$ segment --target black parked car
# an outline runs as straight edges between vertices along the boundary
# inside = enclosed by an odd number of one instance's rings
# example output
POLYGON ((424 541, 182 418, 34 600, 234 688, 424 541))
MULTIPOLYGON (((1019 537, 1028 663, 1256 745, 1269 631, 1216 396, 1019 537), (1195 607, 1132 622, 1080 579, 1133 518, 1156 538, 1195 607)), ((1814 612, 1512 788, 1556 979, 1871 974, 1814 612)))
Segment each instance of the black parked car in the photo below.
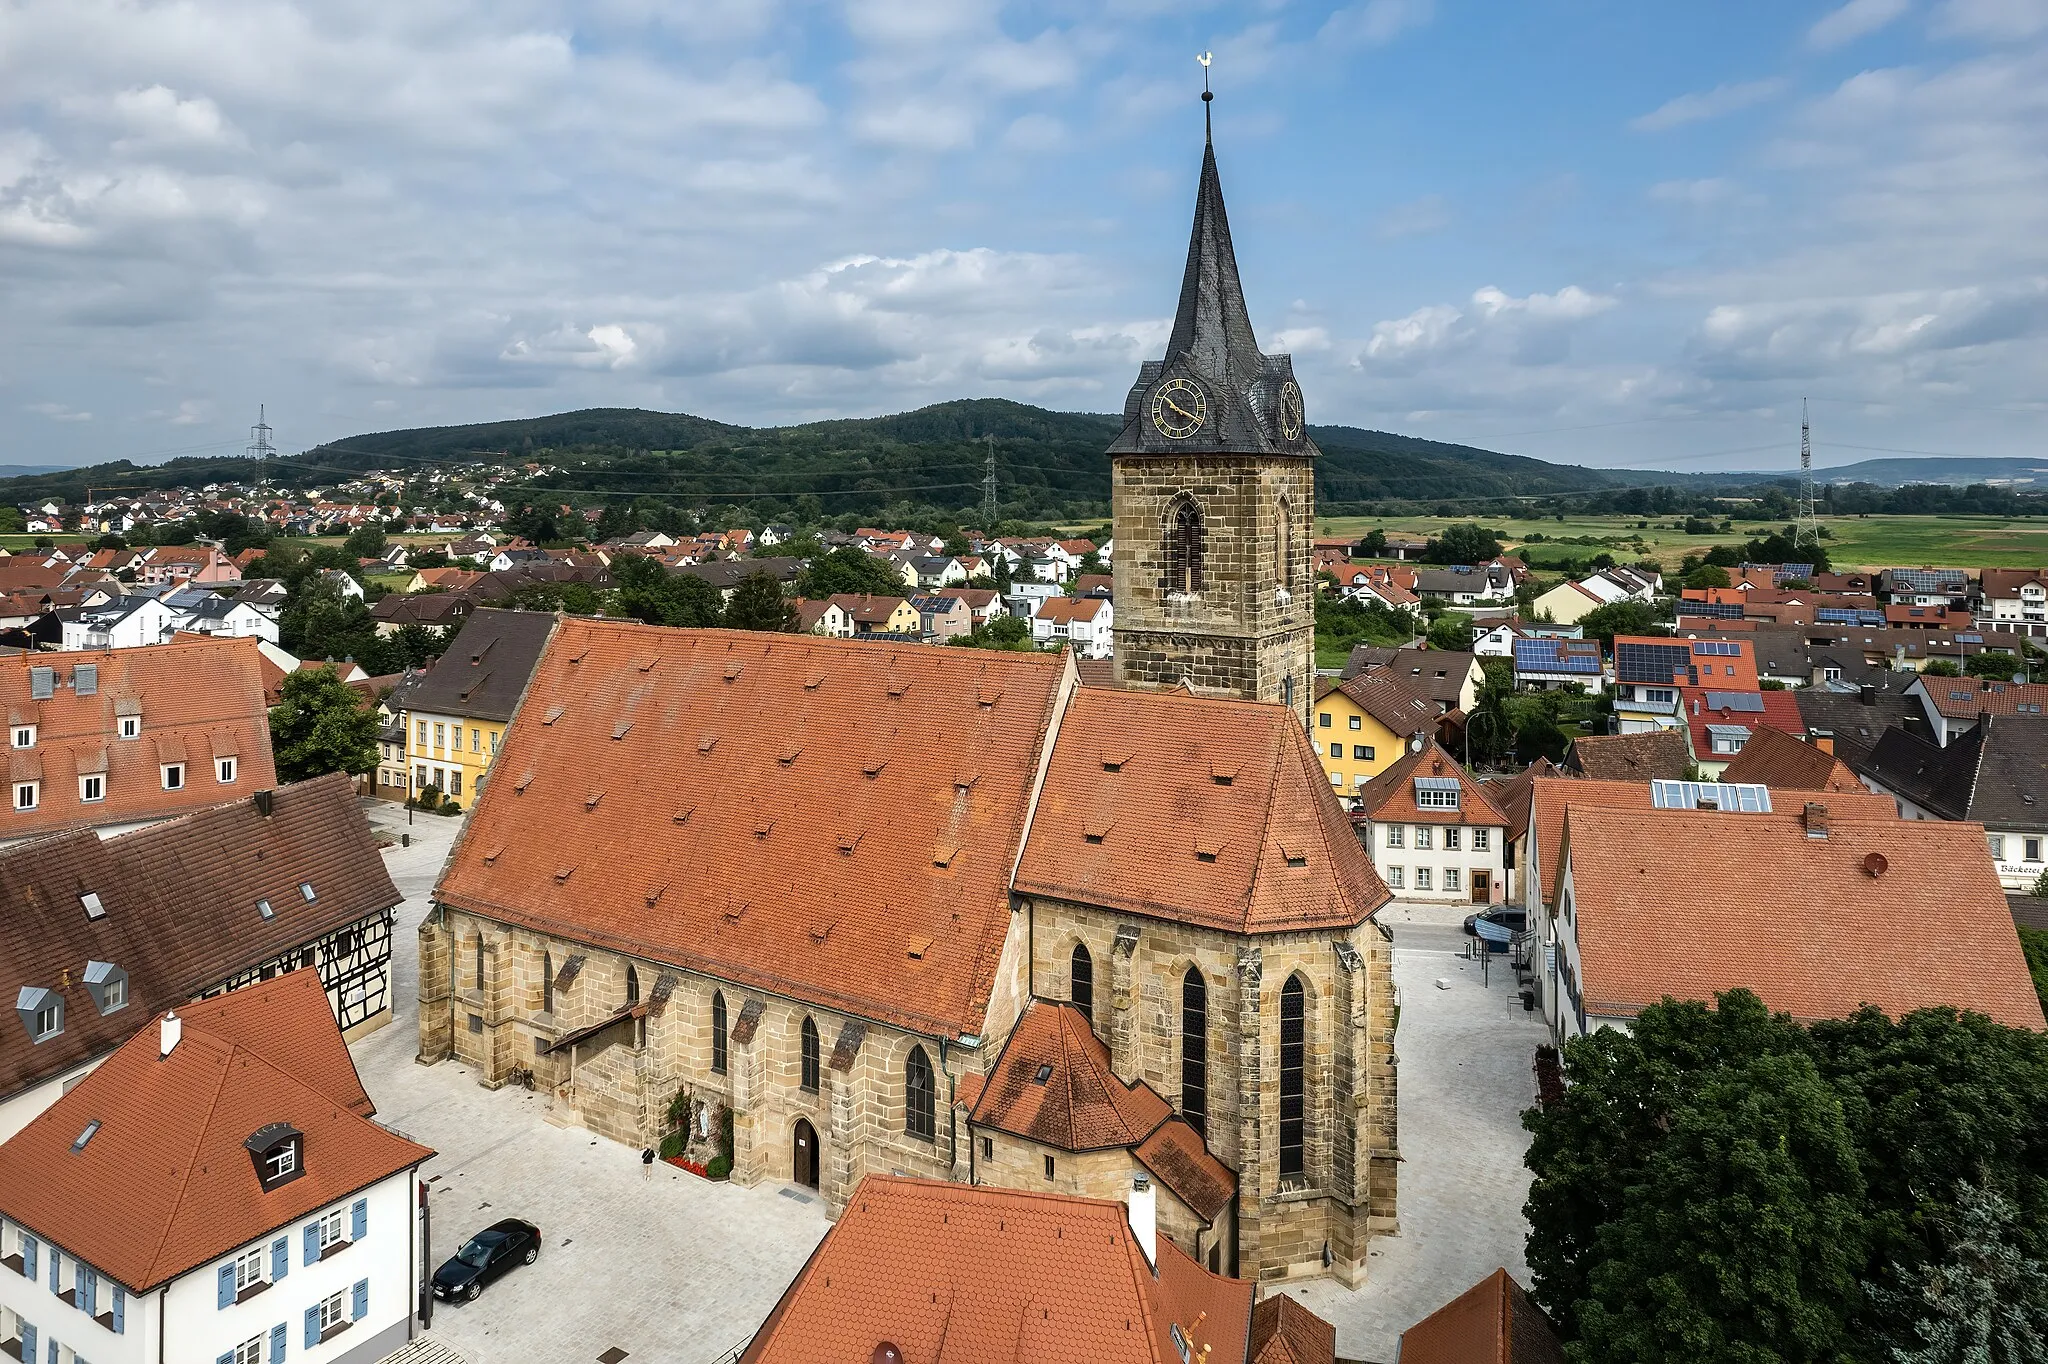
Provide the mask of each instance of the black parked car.
POLYGON ((1467 916, 1464 922, 1465 934, 1486 938, 1492 951, 1505 951, 1512 936, 1523 932, 1528 928, 1525 909, 1503 906, 1496 906, 1482 912, 1467 916), (1479 926, 1483 923, 1487 926, 1483 929, 1479 926))
POLYGON ((500 1277, 516 1265, 531 1265, 537 1260, 540 1247, 539 1229, 528 1221, 507 1218, 476 1234, 436 1271, 432 1281, 435 1298, 473 1300, 479 1296, 485 1284, 500 1277))

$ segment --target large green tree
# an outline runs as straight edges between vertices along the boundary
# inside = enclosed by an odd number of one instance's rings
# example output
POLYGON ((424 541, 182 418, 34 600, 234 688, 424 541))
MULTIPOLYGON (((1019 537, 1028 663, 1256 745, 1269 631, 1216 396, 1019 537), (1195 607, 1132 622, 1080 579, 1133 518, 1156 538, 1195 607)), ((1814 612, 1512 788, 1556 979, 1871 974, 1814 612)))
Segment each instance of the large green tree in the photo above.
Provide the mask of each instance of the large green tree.
POLYGON ((1580 619, 1584 637, 1597 640, 1604 646, 1609 645, 1615 635, 1660 635, 1669 633, 1653 606, 1640 601, 1626 600, 1606 604, 1592 610, 1580 619))
POLYGON ((717 591, 699 576, 672 573, 656 560, 628 554, 615 561, 611 568, 617 585, 617 606, 623 614, 650 624, 687 627, 710 627, 720 624, 723 604, 717 591))
POLYGON ((357 692, 342 681, 333 667, 323 667, 289 673, 283 681, 280 702, 268 713, 276 770, 282 782, 295 782, 338 771, 360 776, 376 767, 379 720, 357 692))
POLYGON ((794 607, 784 595, 779 581, 769 572, 754 572, 740 579, 726 605, 722 622, 727 628, 768 631, 781 631, 790 627, 795 617, 794 607))
POLYGON ((1446 527, 1425 546, 1424 558, 1430 562, 1444 564, 1476 564, 1499 556, 1502 551, 1501 541, 1495 533, 1472 523, 1462 523, 1446 527))
POLYGON ((839 594, 903 595, 906 589, 901 572, 892 564, 852 546, 843 546, 811 561, 798 579, 798 593, 807 599, 820 600, 839 594))

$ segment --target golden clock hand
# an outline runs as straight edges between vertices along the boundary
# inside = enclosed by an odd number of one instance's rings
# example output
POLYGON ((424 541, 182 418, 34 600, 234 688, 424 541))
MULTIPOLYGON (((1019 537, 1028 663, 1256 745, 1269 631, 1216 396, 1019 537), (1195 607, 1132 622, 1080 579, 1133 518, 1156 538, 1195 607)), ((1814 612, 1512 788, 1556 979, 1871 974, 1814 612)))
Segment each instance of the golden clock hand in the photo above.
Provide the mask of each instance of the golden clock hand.
POLYGON ((1198 422, 1198 418, 1177 404, 1170 397, 1164 399, 1166 405, 1176 413, 1191 422, 1198 422))

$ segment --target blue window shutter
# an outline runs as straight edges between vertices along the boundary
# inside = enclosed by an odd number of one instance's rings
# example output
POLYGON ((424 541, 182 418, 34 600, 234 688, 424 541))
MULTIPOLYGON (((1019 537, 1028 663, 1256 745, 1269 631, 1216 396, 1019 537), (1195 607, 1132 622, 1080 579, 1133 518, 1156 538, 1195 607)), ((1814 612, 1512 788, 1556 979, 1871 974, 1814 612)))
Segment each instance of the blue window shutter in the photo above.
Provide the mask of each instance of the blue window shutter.
POLYGON ((32 1283, 39 1275, 39 1241, 31 1236, 23 1236, 23 1254, 25 1275, 32 1283))
POLYGON ((352 1320, 360 1320, 366 1316, 368 1311, 368 1296, 369 1286, 367 1278, 356 1282, 353 1287, 352 1298, 352 1320))
POLYGON ((358 1199, 353 1204, 351 1210, 351 1241, 359 1241, 367 1235, 367 1199, 358 1199))
POLYGON ((112 1286, 112 1306, 113 1330, 117 1335, 125 1332, 125 1292, 118 1284, 112 1286))
POLYGON ((271 1249, 271 1273, 273 1281, 280 1281, 288 1275, 289 1265, 289 1237, 281 1237, 273 1242, 271 1249))
POLYGON ((317 1305, 307 1309, 304 1317, 305 1333, 305 1346, 309 1349, 316 1347, 320 1342, 321 1328, 320 1324, 321 1314, 317 1305))
POLYGON ((283 1364, 286 1358, 287 1338, 287 1325, 279 1322, 271 1330, 270 1341, 269 1364, 283 1364))
POLYGON ((217 1308, 224 1309, 234 1302, 236 1296, 234 1264, 230 1263, 219 1265, 217 1272, 217 1308))
POLYGON ((220 1356, 215 1364, 233 1364, 233 1352, 228 1352, 220 1356))
POLYGON ((57 1339, 53 1337, 46 1342, 46 1356, 48 1364, 59 1364, 60 1345, 57 1339))
POLYGON ((318 1262, 320 1252, 318 1223, 307 1223, 303 1229, 303 1264, 309 1266, 318 1262))
POLYGON ((49 1249, 49 1266, 48 1283, 50 1290, 53 1294, 60 1292, 61 1258, 61 1253, 56 1246, 52 1245, 49 1249))
POLYGON ((19 1326, 24 1359, 32 1360, 36 1357, 37 1341, 37 1328, 25 1321, 20 1321, 19 1326))
POLYGON ((89 1268, 81 1267, 79 1271, 79 1304, 88 1315, 97 1315, 97 1274, 89 1268))

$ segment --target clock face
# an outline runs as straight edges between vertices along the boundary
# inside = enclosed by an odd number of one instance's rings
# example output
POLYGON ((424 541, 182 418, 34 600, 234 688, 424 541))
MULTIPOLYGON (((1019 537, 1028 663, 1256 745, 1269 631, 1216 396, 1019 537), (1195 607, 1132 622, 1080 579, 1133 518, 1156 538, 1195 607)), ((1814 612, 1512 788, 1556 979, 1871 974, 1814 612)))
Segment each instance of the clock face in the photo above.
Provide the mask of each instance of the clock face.
POLYGON ((1303 429, 1303 406, 1301 392, 1292 380, 1285 382, 1280 391, 1277 417, 1280 433, 1284 439, 1291 441, 1299 439, 1303 429))
POLYGON ((1206 420, 1206 401, 1200 388, 1186 378, 1173 378, 1154 391, 1151 403, 1151 420, 1161 434, 1174 439, 1186 438, 1200 429, 1206 420))

